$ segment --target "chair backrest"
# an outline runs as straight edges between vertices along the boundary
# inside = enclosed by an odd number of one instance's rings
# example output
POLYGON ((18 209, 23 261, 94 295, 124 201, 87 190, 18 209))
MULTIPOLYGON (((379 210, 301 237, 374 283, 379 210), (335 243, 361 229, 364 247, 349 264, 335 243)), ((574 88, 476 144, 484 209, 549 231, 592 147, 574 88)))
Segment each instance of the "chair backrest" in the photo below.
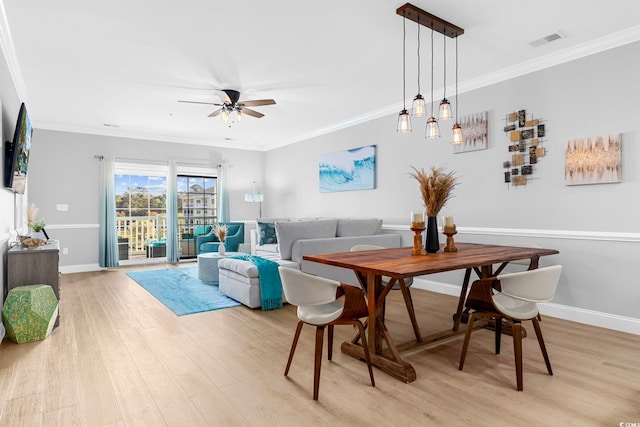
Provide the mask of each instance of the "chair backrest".
POLYGON ((211 225, 199 225, 195 227, 193 235, 195 236, 208 234, 212 229, 211 225))
POLYGON ((278 269, 280 274, 283 290, 288 303, 299 306, 304 306, 324 304, 332 302, 336 300, 336 290, 340 286, 340 282, 322 277, 309 274, 296 269, 288 268, 280 266, 278 269))
POLYGON ((500 282, 503 294, 519 299, 532 302, 544 302, 549 301, 553 298, 560 276, 562 269, 561 265, 546 267, 520 272, 497 275, 497 278, 500 282))

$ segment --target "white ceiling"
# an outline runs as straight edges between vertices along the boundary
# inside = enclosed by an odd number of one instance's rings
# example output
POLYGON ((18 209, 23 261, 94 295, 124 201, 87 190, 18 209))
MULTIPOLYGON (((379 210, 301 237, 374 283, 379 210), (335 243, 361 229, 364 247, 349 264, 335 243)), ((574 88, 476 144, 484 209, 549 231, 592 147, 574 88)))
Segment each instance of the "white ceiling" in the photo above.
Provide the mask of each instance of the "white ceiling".
MULTIPOLYGON (((81 132, 259 150, 270 149, 366 120, 398 112, 402 104, 402 18, 394 12, 404 1, 376 0, 327 0, 316 2, 293 0, 249 1, 185 0, 181 1, 129 0, 96 1, 52 0, 2 1, 6 20, 0 22, 0 37, 20 96, 26 103, 35 128, 81 132), (254 108, 266 115, 260 119, 247 117, 229 129, 219 119, 207 117, 217 106, 177 103, 178 99, 220 103, 213 89, 235 89, 242 92, 241 100, 273 98, 278 104, 254 108)), ((411 3, 466 30, 459 40, 460 92, 640 39, 640 2, 628 0, 591 1, 567 0, 506 1, 502 0, 415 0, 411 3), (559 31, 567 37, 534 49, 529 42, 559 31)), ((416 24, 407 19, 407 103, 417 91, 416 24)), ((422 26, 422 95, 430 98, 430 32, 422 26)), ((443 96, 443 37, 436 32, 434 87, 436 102, 443 96)), ((454 41, 448 40, 447 98, 453 99, 454 41)))

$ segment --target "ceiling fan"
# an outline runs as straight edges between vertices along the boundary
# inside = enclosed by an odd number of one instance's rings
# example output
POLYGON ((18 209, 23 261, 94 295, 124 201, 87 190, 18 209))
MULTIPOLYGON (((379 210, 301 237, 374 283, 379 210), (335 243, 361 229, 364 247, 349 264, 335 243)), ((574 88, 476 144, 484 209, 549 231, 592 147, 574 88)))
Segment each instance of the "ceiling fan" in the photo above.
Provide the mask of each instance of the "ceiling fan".
POLYGON ((225 124, 229 124, 240 121, 245 114, 253 117, 260 118, 265 115, 248 107, 270 105, 277 104, 273 99, 239 101, 240 95, 239 91, 228 89, 223 90, 216 90, 217 95, 221 98, 222 103, 203 102, 195 101, 178 100, 178 102, 188 103, 203 104, 219 106, 220 108, 212 112, 208 117, 214 117, 219 115, 225 124))

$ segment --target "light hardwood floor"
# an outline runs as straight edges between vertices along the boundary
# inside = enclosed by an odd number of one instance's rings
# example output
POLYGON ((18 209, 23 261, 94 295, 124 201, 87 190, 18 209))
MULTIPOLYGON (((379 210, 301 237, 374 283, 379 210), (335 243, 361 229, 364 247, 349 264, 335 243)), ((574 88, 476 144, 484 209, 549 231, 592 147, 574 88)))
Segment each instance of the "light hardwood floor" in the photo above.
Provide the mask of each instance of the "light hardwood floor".
MULTIPOLYGON (((61 282, 61 324, 45 341, 19 345, 4 341, 0 347, 0 426, 321 426, 325 425, 370 426, 444 425, 449 426, 618 426, 622 423, 640 423, 640 337, 547 317, 541 322, 555 376, 548 375, 534 336, 524 340, 524 392, 516 392, 511 336, 503 336, 502 355, 493 355, 493 333, 485 330, 474 332, 463 372, 457 370, 462 342, 462 335, 430 349, 421 349, 405 356, 417 371, 417 381, 406 385, 375 369, 376 388, 370 386, 365 364, 340 353, 339 344, 353 335, 351 326, 336 327, 334 361, 323 360, 319 402, 312 401, 314 328, 304 327, 288 379, 283 374, 297 318, 293 306, 266 312, 240 307, 178 317, 126 276, 122 270, 62 275, 61 282)), ((457 299, 416 289, 412 293, 423 335, 450 327, 457 299)), ((399 341, 411 339, 412 330, 399 292, 392 292, 387 308, 388 328, 399 341)))

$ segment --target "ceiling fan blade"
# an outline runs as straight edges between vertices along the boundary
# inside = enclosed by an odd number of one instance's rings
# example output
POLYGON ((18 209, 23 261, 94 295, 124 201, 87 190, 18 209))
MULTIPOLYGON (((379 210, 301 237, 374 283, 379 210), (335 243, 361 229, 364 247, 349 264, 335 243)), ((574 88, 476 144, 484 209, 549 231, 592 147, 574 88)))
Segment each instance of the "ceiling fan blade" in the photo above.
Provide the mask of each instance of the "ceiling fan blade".
POLYGON ((245 114, 253 117, 260 118, 264 116, 265 115, 261 113, 251 109, 245 108, 241 108, 241 110, 240 110, 242 114, 245 114))
POLYGON ((209 102, 188 101, 186 100, 178 100, 178 102, 187 103, 202 104, 211 105, 222 106, 222 104, 209 102))
POLYGON ((222 109, 222 108, 216 110, 215 111, 208 115, 208 117, 215 117, 219 115, 221 113, 222 109))
POLYGON ((258 106, 271 105, 276 104, 275 100, 271 99, 265 99, 261 100, 254 100, 242 101, 238 104, 240 105, 247 106, 258 106))

